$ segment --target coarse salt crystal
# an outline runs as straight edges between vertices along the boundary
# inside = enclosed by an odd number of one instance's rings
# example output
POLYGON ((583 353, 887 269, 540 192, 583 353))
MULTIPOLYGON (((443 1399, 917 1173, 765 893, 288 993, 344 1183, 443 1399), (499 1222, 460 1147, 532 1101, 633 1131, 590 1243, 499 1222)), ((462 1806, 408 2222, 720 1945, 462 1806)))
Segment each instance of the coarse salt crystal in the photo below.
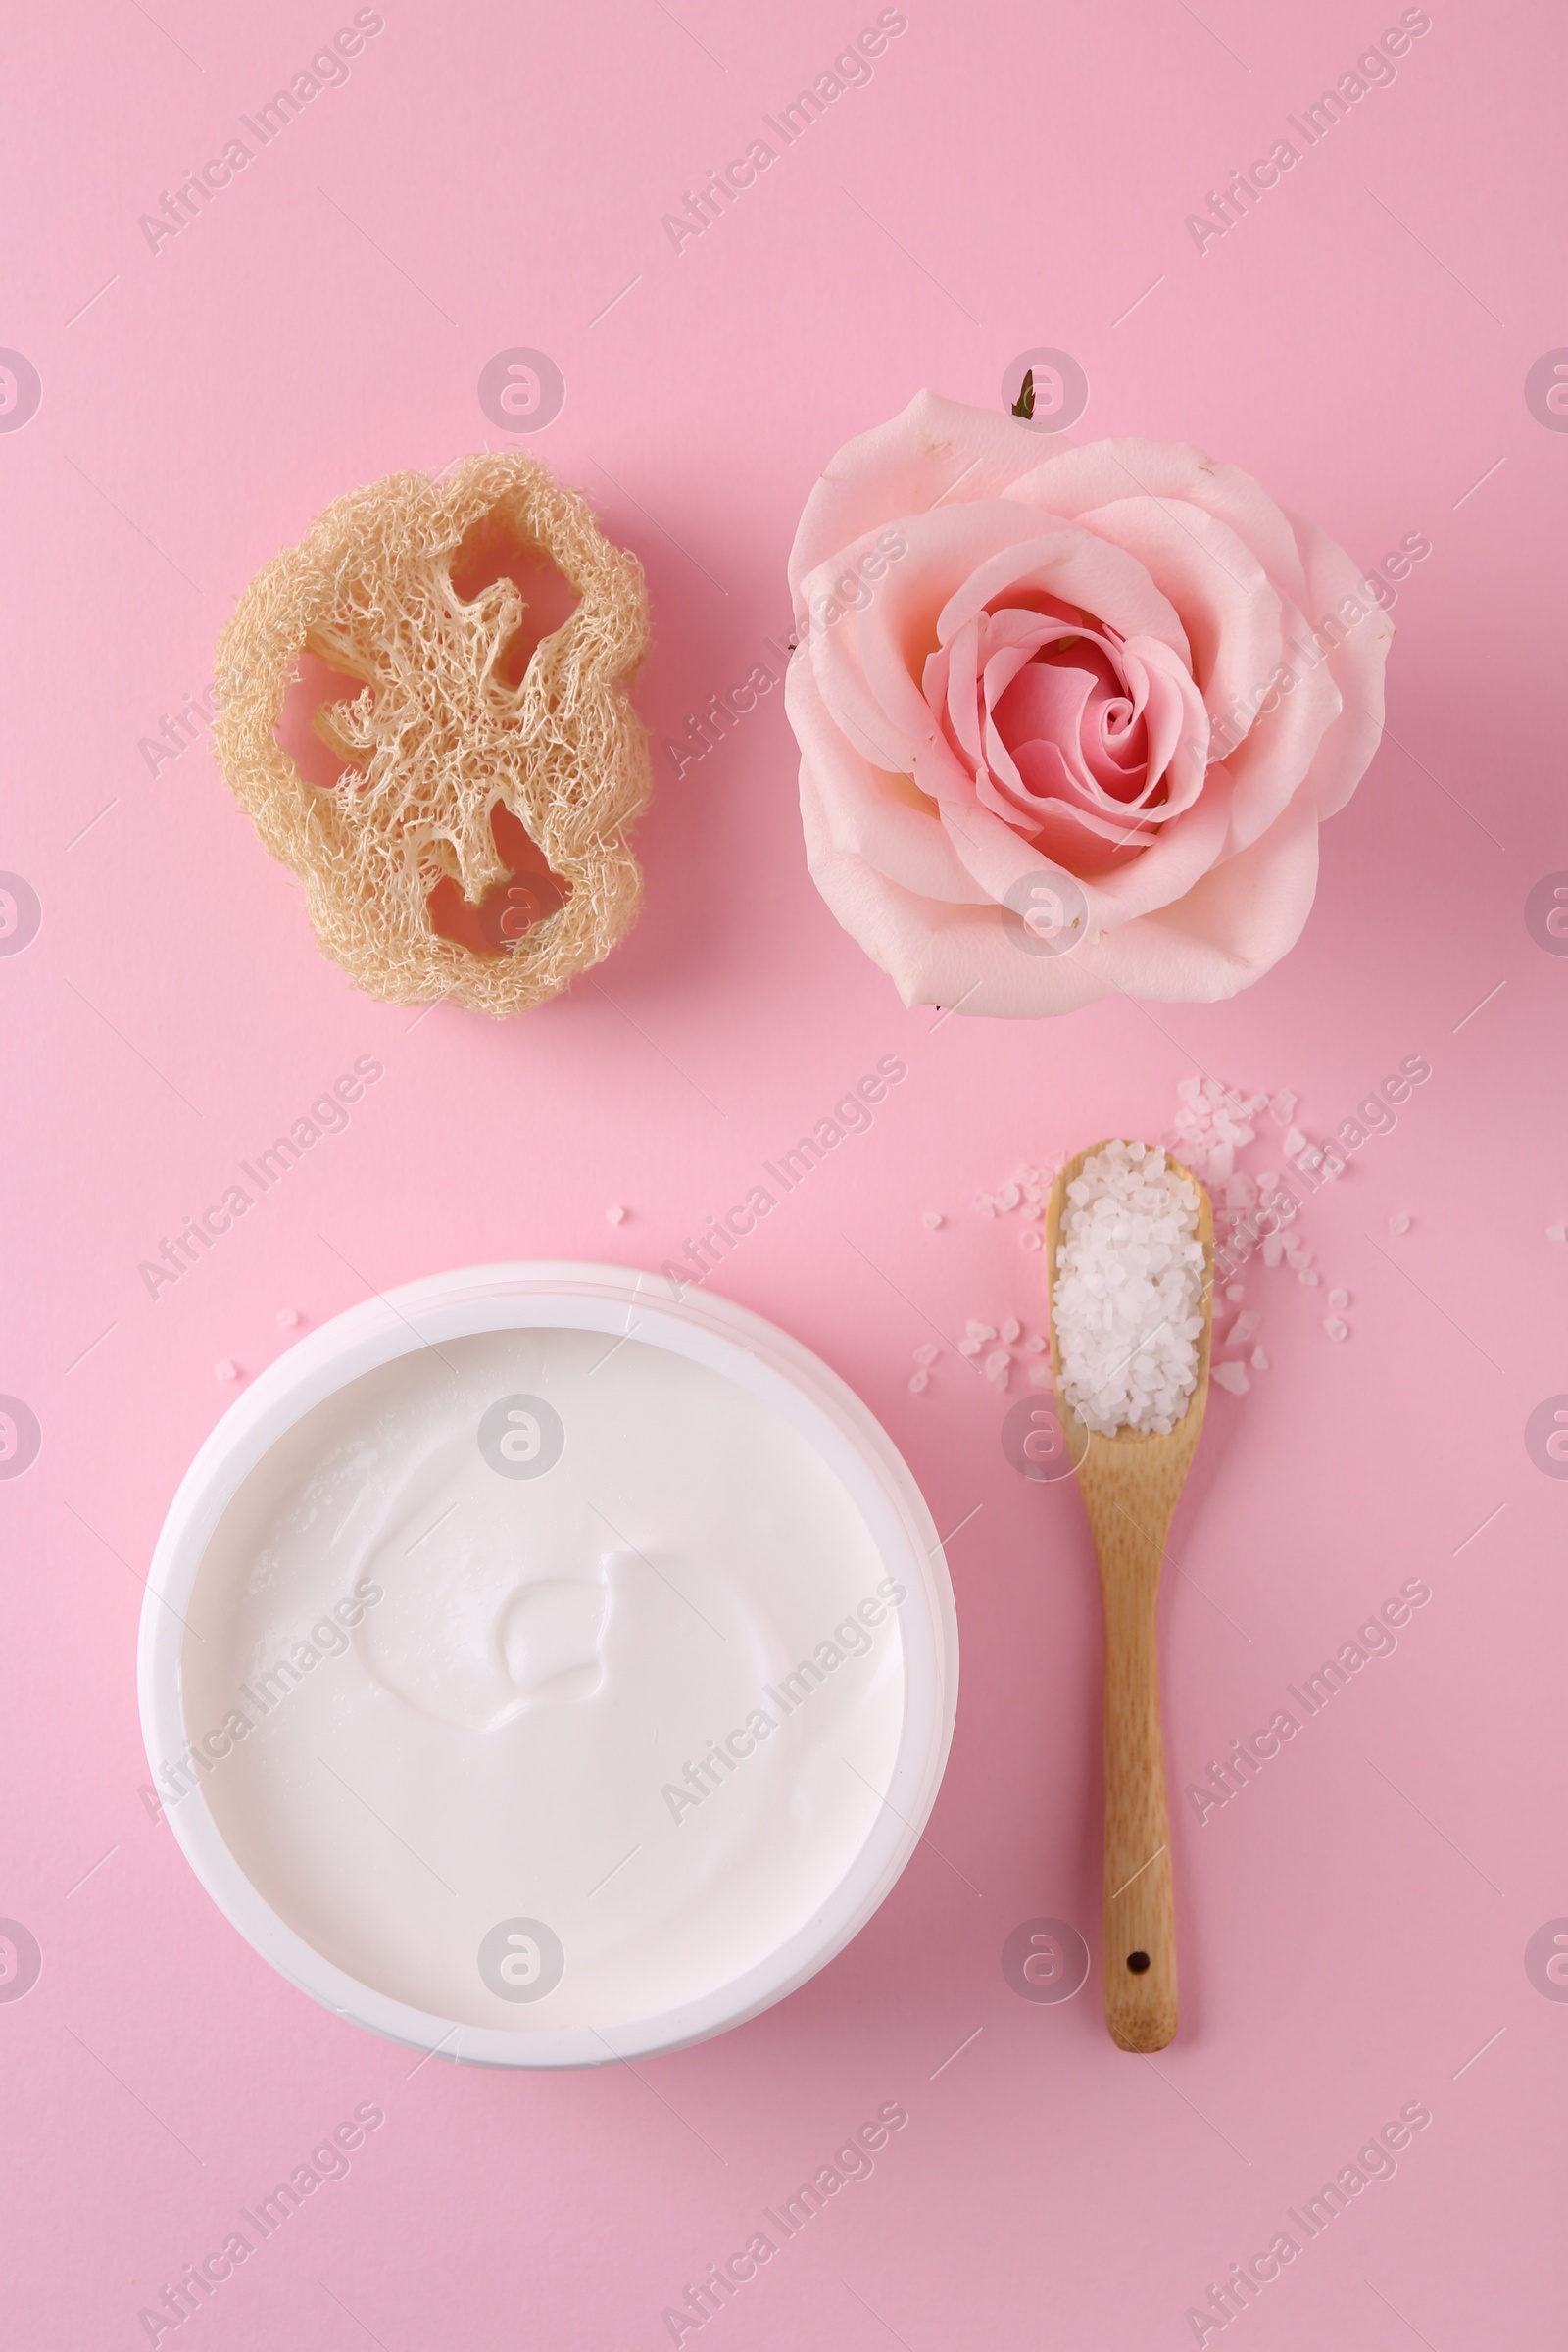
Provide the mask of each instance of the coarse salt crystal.
POLYGON ((1292 1120, 1298 1103, 1298 1096, 1288 1090, 1282 1090, 1270 1100, 1268 1106, 1277 1123, 1284 1127, 1292 1120))
POLYGON ((1232 1303, 1238 1303, 1245 1298, 1245 1286, 1240 1282, 1233 1282, 1226 1287, 1225 1294, 1226 1299, 1232 1303))
POLYGON ((1029 1337, 1022 1342, 1022 1348, 1025 1353, 1036 1354, 1043 1352, 1047 1345, 1045 1338, 1038 1333, 1029 1337))
POLYGON ((1020 1247, 1025 1250, 1040 1250, 1043 1246, 1040 1231, 1031 1228, 1022 1232, 1019 1237, 1020 1247))
POLYGON ((234 1381, 238 1376, 237 1366, 229 1359, 219 1359, 214 1365, 215 1376, 223 1381, 234 1381))
POLYGON ((966 1322, 966 1333, 969 1338, 979 1341, 994 1339, 997 1335, 995 1327, 971 1318, 966 1322))
POLYGON ((1010 1366, 1010 1358, 1005 1349, 999 1349, 988 1355, 985 1361, 985 1369, 988 1375, 995 1378, 999 1371, 1006 1371, 1010 1366))
POLYGON ((971 1358, 978 1355, 983 1343, 978 1340, 966 1338, 957 1343, 957 1348, 959 1353, 971 1358))
POLYGON ((1269 1368, 1269 1359, 1263 1347, 1259 1345, 1253 1348, 1250 1359, 1253 1367, 1260 1370, 1265 1370, 1269 1368))
POLYGON ((941 1350, 936 1343, 922 1343, 913 1352, 913 1361, 920 1366, 928 1366, 935 1361, 941 1350))
POLYGON ((924 1368, 915 1372, 909 1379, 908 1386, 911 1393, 920 1394, 929 1386, 929 1374, 924 1368))
POLYGON ((1568 1238, 1568 1228, 1561 1224, 1556 1224, 1546 1227, 1546 1239, 1559 1243, 1568 1238))
POLYGON ((1166 1161, 1163 1150, 1114 1140, 1093 1152, 1067 1190, 1053 1302, 1064 1396, 1088 1427, 1107 1435, 1123 1428, 1168 1431, 1184 1412, 1197 1380, 1198 1347, 1202 1331, 1203 1246, 1198 1237, 1199 1196, 1196 1187, 1166 1161))
POLYGON ((1234 1346, 1239 1347, 1247 1345, 1260 1327, 1261 1313, 1255 1310, 1250 1310, 1239 1314, 1224 1343, 1228 1347, 1234 1346))
POLYGON ((1411 1221, 1406 1212, 1395 1212, 1389 1219, 1390 1230, 1398 1236, 1410 1231, 1411 1221))
POLYGON ((1302 1267, 1298 1276, 1298 1281, 1302 1284, 1311 1287, 1319 1286, 1320 1276, 1309 1267, 1302 1267))
POLYGON ((1279 1235, 1264 1236, 1261 1245, 1261 1253, 1265 1266, 1272 1268, 1280 1263, 1283 1252, 1283 1246, 1279 1235))
POLYGON ((1347 1290, 1339 1286, 1330 1290, 1327 1295, 1327 1303, 1332 1309, 1339 1310, 1348 1307, 1349 1303, 1349 1297, 1347 1290))
POLYGON ((1348 1328, 1339 1316, 1331 1316, 1324 1319, 1324 1327, 1329 1336, 1337 1342, 1347 1341, 1349 1335, 1348 1328))
POLYGON ((1053 1373, 1050 1364, 1036 1363, 1030 1367, 1028 1375, 1030 1384, 1035 1387, 1048 1389, 1053 1386, 1053 1373))
POLYGON ((617 1226, 623 1222, 627 1212, 623 1205, 616 1203, 608 1207, 605 1213, 608 1221, 613 1225, 617 1226))
POLYGON ((941 1228, 944 1222, 942 1214, 934 1210, 928 1210, 922 1214, 922 1222, 928 1231, 935 1231, 941 1228))
POLYGON ((1018 1340, 1021 1327, 1017 1318, 1011 1317, 1005 1319, 1001 1327, 1000 1337, 1010 1345, 1018 1340))
POLYGON ((1227 1361, 1213 1365, 1211 1376, 1213 1381, 1233 1395, 1247 1394, 1251 1385, 1245 1367, 1238 1363, 1227 1361))

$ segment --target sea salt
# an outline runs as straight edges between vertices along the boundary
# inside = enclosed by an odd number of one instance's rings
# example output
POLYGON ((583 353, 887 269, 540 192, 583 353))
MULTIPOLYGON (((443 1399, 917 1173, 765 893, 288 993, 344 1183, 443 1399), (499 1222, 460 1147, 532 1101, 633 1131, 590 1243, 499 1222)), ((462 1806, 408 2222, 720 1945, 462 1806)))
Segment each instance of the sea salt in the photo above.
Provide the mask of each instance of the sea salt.
POLYGON ((1402 1235, 1410 1231, 1411 1221, 1407 1213, 1401 1211, 1393 1213, 1389 1220, 1390 1230, 1397 1235, 1402 1235))
POLYGON ((1327 1295, 1329 1306, 1336 1311, 1348 1307, 1349 1299, 1348 1291, 1343 1288, 1333 1288, 1327 1295))
POLYGON ((1248 1393, 1251 1385, 1246 1370, 1240 1363, 1227 1361, 1215 1364, 1211 1369, 1214 1382, 1236 1396, 1248 1393))
POLYGON ((1196 1384, 1202 1316, 1203 1248, 1198 1237, 1199 1198, 1195 1185, 1167 1164, 1164 1150, 1117 1140, 1092 1154, 1068 1188, 1053 1302, 1065 1399, 1090 1429, 1108 1435, 1122 1428, 1167 1434, 1183 1413, 1196 1384))

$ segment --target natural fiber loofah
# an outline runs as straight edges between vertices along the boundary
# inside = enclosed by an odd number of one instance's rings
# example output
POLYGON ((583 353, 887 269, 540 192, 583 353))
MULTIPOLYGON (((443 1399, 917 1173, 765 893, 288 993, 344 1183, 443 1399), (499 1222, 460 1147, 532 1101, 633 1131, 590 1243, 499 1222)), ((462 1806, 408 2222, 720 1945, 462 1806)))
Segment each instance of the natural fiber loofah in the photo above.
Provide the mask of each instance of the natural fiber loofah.
POLYGON ((269 851, 301 876, 318 942, 368 993, 401 1004, 455 1001, 500 1017, 542 1002, 609 954, 630 925, 641 900, 641 873, 624 837, 650 793, 647 738, 626 692, 648 645, 647 597, 639 562, 602 536, 585 502, 528 455, 473 455, 437 482, 416 472, 398 473, 333 502, 299 547, 276 557, 248 586, 217 647, 217 758, 269 851), (445 876, 475 906, 510 873, 490 823, 498 802, 516 817, 569 896, 506 951, 483 955, 435 932, 427 901, 445 876), (452 564, 466 536, 484 516, 552 561, 580 599, 575 612, 537 646, 515 689, 498 674, 498 660, 525 611, 517 586, 502 578, 465 602, 452 587, 452 564), (321 706, 314 729, 348 764, 334 789, 310 784, 275 737, 286 691, 305 651, 365 683, 356 699, 321 706))

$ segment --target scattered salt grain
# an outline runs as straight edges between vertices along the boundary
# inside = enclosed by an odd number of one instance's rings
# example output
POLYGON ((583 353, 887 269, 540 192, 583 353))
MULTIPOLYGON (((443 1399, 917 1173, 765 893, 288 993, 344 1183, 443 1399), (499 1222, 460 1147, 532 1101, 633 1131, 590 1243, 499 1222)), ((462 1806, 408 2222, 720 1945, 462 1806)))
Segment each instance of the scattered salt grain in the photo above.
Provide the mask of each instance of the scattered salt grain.
POLYGON ((978 1340, 967 1338, 957 1343, 958 1352, 968 1357, 973 1357, 978 1355, 983 1343, 978 1340))
POLYGON ((1003 1341, 1010 1345, 1019 1339, 1021 1327, 1017 1318, 1011 1317, 1005 1319, 1001 1327, 1000 1335, 1003 1341))
POLYGON ((238 1376, 237 1366, 229 1359, 220 1359, 215 1363, 213 1368, 216 1377, 223 1381, 234 1381, 238 1376))
POLYGON ((995 1327, 970 1318, 966 1325, 967 1336, 971 1339, 982 1342, 988 1340, 995 1339, 998 1335, 995 1327))
POLYGON ((918 1366, 927 1367, 936 1360, 941 1350, 936 1343, 924 1343, 913 1351, 913 1360, 918 1366))
POLYGON ((620 1225, 625 1219, 627 1212, 623 1205, 616 1203, 608 1207, 605 1212, 607 1221, 615 1226, 620 1225))
POLYGON ((1273 1117, 1279 1125, 1286 1126, 1293 1118, 1298 1102, 1298 1096, 1288 1090, 1282 1090, 1270 1100, 1268 1106, 1273 1117))
POLYGON ((1002 1209, 1009 1211, 1017 1206, 1021 1196, 1019 1185, 1015 1182, 1009 1182, 1000 1188, 996 1198, 998 1204, 1002 1209))
POLYGON ((1224 1343, 1228 1347, 1243 1347, 1250 1343, 1260 1326, 1262 1318, 1260 1311, 1249 1310, 1238 1315, 1224 1343))
POLYGON ((1314 1288, 1319 1285, 1320 1278, 1317 1272, 1308 1267, 1303 1267, 1298 1271, 1298 1278, 1300 1283, 1314 1288))
POLYGON ((1297 1158, 1307 1147, 1308 1139, 1298 1127, 1292 1125, 1286 1135, 1284 1149, 1288 1157, 1297 1158))
POLYGON ((1025 1353, 1036 1354, 1043 1352, 1047 1345, 1045 1338, 1039 1334, 1035 1334, 1022 1341, 1022 1348, 1025 1353))
POLYGON ((1037 1388, 1050 1389, 1053 1385, 1053 1373, 1050 1364, 1036 1363, 1030 1367, 1028 1377, 1030 1385, 1037 1388))
POLYGON ((1228 1284, 1224 1294, 1228 1301, 1232 1303, 1238 1303, 1245 1298, 1245 1286, 1239 1282, 1228 1284))
POLYGON ((1327 1302, 1331 1309, 1340 1310, 1349 1306, 1349 1296, 1346 1289, 1338 1287, 1330 1290, 1327 1296, 1327 1302))
POLYGON ((987 1374, 994 1379, 1001 1373, 1005 1373, 1010 1367, 1010 1357, 1005 1349, 998 1349, 987 1356, 984 1368, 987 1374))
POLYGON ((1348 1340, 1349 1336, 1348 1328, 1339 1316, 1331 1316, 1324 1319, 1324 1327, 1329 1336, 1338 1343, 1348 1340))
POLYGON ((923 1368, 914 1373, 909 1380, 908 1387, 911 1393, 921 1394, 929 1385, 929 1373, 923 1368))
POLYGON ((1279 1265, 1283 1251, 1282 1243, 1278 1235, 1264 1236, 1261 1242, 1261 1253, 1265 1266, 1272 1268, 1279 1265))
POLYGON ((1238 1363, 1227 1361, 1213 1365, 1211 1376, 1213 1381, 1233 1395, 1247 1394, 1251 1385, 1245 1367, 1238 1363))
POLYGON ((1042 1237, 1038 1230, 1031 1228, 1024 1230, 1019 1236, 1020 1247, 1027 1250, 1039 1250, 1042 1247, 1042 1237))
POLYGON ((296 1327, 301 1319, 299 1311, 293 1307, 285 1307, 277 1311, 276 1321, 279 1327, 287 1329, 296 1327))
POLYGON ((922 1214, 922 1222, 926 1229, 933 1232, 941 1228, 944 1222, 942 1213, 932 1210, 928 1210, 922 1214))
POLYGON ((1410 1231, 1411 1221, 1406 1212, 1395 1212, 1389 1219, 1390 1230, 1396 1235, 1402 1235, 1410 1231))
POLYGON ((1198 1237, 1199 1197, 1195 1186, 1167 1163, 1163 1150, 1113 1139, 1089 1158, 1068 1188, 1053 1304, 1065 1397, 1089 1428, 1108 1435, 1123 1427, 1168 1434, 1196 1386, 1204 1249, 1198 1237))
POLYGON ((1267 1370, 1270 1366, 1269 1359, 1263 1347, 1259 1345, 1253 1348, 1250 1360, 1254 1368, 1260 1370, 1267 1370))
POLYGON ((1556 1224, 1546 1227, 1546 1238, 1554 1242, 1561 1243, 1568 1239, 1568 1228, 1561 1224, 1556 1224))

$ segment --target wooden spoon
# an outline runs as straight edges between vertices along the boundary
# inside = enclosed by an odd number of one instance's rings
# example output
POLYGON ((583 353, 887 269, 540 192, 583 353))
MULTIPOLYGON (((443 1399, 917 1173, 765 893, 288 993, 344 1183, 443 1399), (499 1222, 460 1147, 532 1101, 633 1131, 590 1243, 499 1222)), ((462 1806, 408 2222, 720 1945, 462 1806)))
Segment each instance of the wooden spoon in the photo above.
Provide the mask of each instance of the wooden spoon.
POLYGON ((1059 1235, 1068 1204, 1066 1191, 1099 1144, 1066 1162, 1055 1179, 1048 1203, 1046 1237, 1050 1344, 1058 1411, 1099 1557, 1104 1619, 1103 1757, 1105 1805, 1102 1959, 1106 2023, 1113 2040, 1129 2052, 1152 2052, 1169 2044, 1177 2029, 1177 1976, 1172 1877, 1156 1662, 1156 1607, 1159 1576, 1169 1526, 1201 1431, 1209 1378, 1214 1246, 1212 1206, 1205 1188, 1173 1158, 1166 1161, 1197 1185, 1204 1264, 1198 1374, 1185 1413, 1168 1435, 1120 1430, 1110 1437, 1088 1430, 1064 1399, 1054 1308, 1059 1235))

